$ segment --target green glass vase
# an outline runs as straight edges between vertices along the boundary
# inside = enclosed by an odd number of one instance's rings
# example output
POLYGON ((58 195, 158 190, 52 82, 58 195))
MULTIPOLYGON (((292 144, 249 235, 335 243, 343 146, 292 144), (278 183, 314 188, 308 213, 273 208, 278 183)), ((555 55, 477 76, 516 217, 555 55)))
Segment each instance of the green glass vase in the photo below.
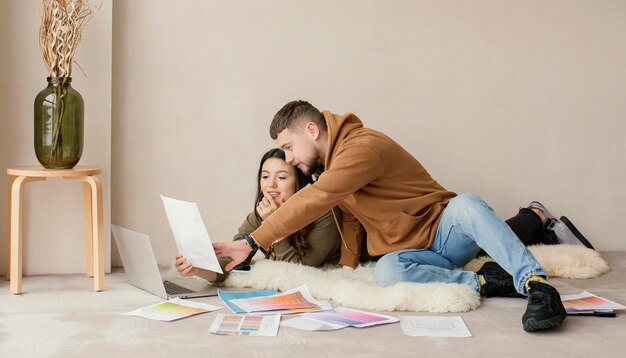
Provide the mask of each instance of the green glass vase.
POLYGON ((84 102, 81 94, 71 87, 71 77, 47 77, 48 86, 36 95, 34 103, 34 140, 35 152, 38 160, 46 169, 67 169, 72 168, 79 162, 83 149, 84 125, 84 102))

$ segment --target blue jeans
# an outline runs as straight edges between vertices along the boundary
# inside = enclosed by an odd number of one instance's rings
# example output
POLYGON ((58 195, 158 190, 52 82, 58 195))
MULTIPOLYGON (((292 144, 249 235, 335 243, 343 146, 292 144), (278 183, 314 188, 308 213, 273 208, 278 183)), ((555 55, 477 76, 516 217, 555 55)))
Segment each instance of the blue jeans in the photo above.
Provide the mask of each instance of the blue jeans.
POLYGON ((524 245, 515 235, 508 225, 498 217, 492 209, 479 197, 473 194, 462 194, 450 200, 442 215, 433 243, 428 249, 405 249, 387 253, 375 265, 375 279, 380 286, 387 286, 400 282, 439 283, 450 283, 467 284, 480 292, 477 274, 471 271, 457 270, 472 260, 481 248, 512 275, 514 284, 519 293, 526 295, 524 284, 530 276, 537 275, 547 277, 547 275, 524 245))

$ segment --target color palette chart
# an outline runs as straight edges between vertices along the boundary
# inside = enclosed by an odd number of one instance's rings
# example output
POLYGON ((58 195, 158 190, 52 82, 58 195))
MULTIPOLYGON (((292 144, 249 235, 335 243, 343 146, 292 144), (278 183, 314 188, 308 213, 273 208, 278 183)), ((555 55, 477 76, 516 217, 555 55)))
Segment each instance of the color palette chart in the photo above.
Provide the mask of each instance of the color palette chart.
POLYGON ((382 324, 397 322, 399 320, 394 317, 380 314, 376 314, 363 311, 340 307, 333 310, 306 314, 302 316, 306 318, 316 320, 333 325, 343 326, 364 327, 382 324))
POLYGON ((157 315, 161 314, 165 314, 180 318, 197 314, 207 312, 206 310, 181 305, 166 301, 159 304, 150 306, 142 309, 144 313, 157 315))
POLYGON ((313 309, 318 308, 318 305, 309 301, 303 296, 302 292, 297 291, 289 293, 282 294, 263 297, 259 297, 240 299, 234 299, 230 301, 247 312, 254 312, 278 310, 301 309, 313 309))
POLYGON ((221 307, 211 305, 178 298, 176 298, 162 302, 135 310, 124 314, 142 317, 154 320, 167 321, 171 321, 203 313, 220 309, 221 307))
POLYGON ((591 293, 584 291, 578 294, 561 295, 562 302, 567 312, 572 313, 586 311, 592 311, 611 312, 615 310, 621 310, 626 308, 626 306, 617 303, 591 293))
POLYGON ((223 314, 218 314, 209 329, 210 334, 211 333, 222 335, 241 336, 277 336, 280 320, 280 314, 272 315, 243 315, 231 314, 227 315, 223 314))
POLYGON ((245 291, 225 291, 221 289, 218 289, 218 296, 227 306, 233 313, 245 313, 247 312, 231 302, 233 300, 238 299, 260 297, 268 296, 276 294, 276 290, 270 289, 265 290, 245 291))

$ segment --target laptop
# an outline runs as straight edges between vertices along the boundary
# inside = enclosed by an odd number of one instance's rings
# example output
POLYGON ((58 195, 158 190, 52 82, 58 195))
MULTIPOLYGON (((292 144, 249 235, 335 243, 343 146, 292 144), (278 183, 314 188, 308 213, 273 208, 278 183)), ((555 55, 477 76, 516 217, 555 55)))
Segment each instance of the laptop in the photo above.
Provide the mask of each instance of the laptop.
POLYGON ((195 279, 182 277, 182 276, 163 279, 159 270, 150 242, 148 235, 137 232, 124 228, 115 225, 111 225, 112 232, 121 257, 122 261, 129 283, 143 290, 165 299, 176 298, 188 298, 212 296, 217 296, 217 287, 195 279))

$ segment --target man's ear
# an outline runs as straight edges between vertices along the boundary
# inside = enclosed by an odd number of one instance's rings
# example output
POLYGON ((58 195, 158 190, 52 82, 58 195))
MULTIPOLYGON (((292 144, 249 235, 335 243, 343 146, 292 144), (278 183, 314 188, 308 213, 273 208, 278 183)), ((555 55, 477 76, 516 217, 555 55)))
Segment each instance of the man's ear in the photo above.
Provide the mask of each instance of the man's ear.
POLYGON ((315 141, 319 138, 320 134, 320 132, 319 128, 316 123, 312 122, 307 122, 305 126, 305 131, 307 136, 315 141))

